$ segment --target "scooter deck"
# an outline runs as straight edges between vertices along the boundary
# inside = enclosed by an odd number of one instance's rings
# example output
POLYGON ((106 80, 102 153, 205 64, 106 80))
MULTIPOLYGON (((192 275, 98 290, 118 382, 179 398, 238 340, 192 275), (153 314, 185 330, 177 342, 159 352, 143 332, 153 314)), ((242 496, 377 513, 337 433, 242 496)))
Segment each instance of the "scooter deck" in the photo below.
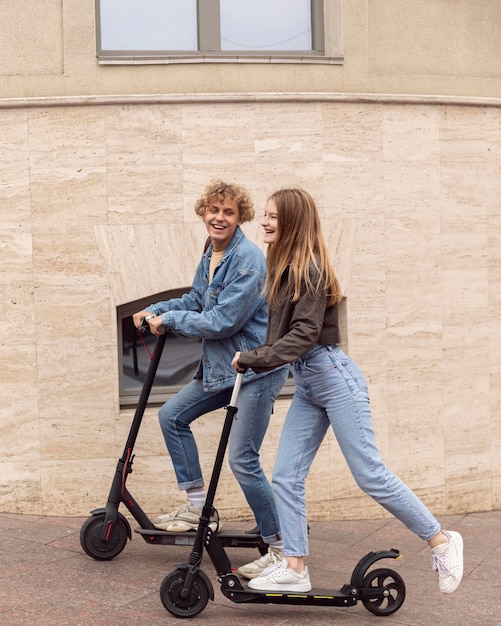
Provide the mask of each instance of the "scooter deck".
POLYGON ((357 604, 358 598, 341 590, 337 591, 319 588, 313 588, 308 592, 294 592, 264 591, 254 590, 247 587, 243 590, 235 590, 221 589, 222 593, 234 602, 239 603, 290 604, 296 605, 325 606, 353 606, 357 604))
MULTIPOLYGON (((158 529, 152 529, 136 528, 135 532, 141 535, 146 542, 150 544, 175 545, 182 546, 193 546, 196 534, 196 531, 181 532, 179 533, 165 531, 158 529)), ((248 532, 222 529, 216 535, 224 547, 231 547, 240 548, 244 547, 251 548, 257 548, 261 550, 263 554, 267 552, 268 546, 259 534, 249 534, 248 532)))

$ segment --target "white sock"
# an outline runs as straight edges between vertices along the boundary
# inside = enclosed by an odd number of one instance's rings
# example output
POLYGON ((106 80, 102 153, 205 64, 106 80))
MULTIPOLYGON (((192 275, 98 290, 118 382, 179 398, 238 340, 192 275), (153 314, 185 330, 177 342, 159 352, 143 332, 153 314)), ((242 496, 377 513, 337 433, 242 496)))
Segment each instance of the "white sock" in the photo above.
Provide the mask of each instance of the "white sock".
POLYGON ((189 488, 186 493, 189 501, 193 507, 199 511, 201 511, 205 503, 206 497, 206 493, 204 487, 196 487, 194 488, 189 488))
POLYGON ((280 538, 280 540, 276 541, 270 543, 269 546, 281 551, 282 551, 283 547, 283 542, 280 538))

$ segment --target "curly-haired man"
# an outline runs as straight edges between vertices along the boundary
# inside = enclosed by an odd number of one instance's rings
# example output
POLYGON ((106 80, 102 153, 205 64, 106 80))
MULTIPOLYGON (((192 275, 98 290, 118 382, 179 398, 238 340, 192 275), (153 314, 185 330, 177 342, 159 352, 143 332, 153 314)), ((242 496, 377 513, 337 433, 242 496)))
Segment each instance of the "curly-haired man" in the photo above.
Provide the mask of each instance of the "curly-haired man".
MULTIPOLYGON (((158 528, 172 532, 182 532, 196 529, 206 496, 197 446, 190 425, 198 417, 228 405, 236 374, 231 362, 235 352, 251 350, 264 342, 267 322, 267 302, 263 291, 266 275, 266 262, 262 251, 244 235, 239 225, 254 218, 253 203, 247 191, 242 186, 216 181, 209 185, 195 205, 195 210, 207 228, 209 240, 196 271, 191 290, 182 297, 151 305, 132 316, 138 329, 146 318, 154 335, 170 331, 202 339, 202 359, 193 380, 162 406, 159 412, 160 426, 173 463, 179 489, 187 492, 188 502, 170 513, 161 515, 153 521, 158 528)), ((268 426, 273 404, 284 383, 288 373, 285 367, 261 374, 248 370, 244 376, 238 403, 238 418, 232 425, 229 448, 229 464, 242 489, 253 512, 263 539, 277 550, 282 549, 279 523, 271 487, 260 465, 259 450, 268 426)))

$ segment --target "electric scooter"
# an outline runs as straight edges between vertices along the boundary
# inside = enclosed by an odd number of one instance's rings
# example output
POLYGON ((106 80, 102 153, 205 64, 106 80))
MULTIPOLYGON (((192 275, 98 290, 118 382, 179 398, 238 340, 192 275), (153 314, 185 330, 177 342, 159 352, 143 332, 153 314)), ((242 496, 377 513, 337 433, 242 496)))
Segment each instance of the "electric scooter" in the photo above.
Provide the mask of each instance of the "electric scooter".
MULTIPOLYGON (((118 509, 122 503, 140 525, 134 530, 149 544, 194 546, 195 533, 190 532, 174 533, 157 529, 128 490, 126 484, 128 476, 131 472, 134 458, 133 450, 163 350, 167 334, 163 333, 157 339, 125 446, 121 457, 118 461, 107 502, 105 507, 92 510, 91 515, 82 525, 80 533, 80 543, 85 553, 97 560, 110 560, 120 554, 132 536, 130 524, 127 519, 118 509)), ((262 555, 266 554, 268 546, 263 540, 257 527, 249 531, 221 530, 218 534, 221 545, 228 547, 238 547, 257 548, 262 555)), ((148 324, 143 322, 142 332, 146 331, 148 324)))
POLYGON ((194 617, 203 611, 209 600, 214 600, 214 590, 210 580, 200 567, 205 548, 216 571, 223 595, 235 603, 312 605, 319 606, 355 606, 360 600, 367 610, 380 617, 395 613, 403 604, 405 597, 405 583, 397 572, 387 568, 369 569, 380 559, 397 559, 402 555, 395 549, 370 552, 360 559, 353 570, 350 581, 339 590, 313 589, 309 593, 265 591, 256 591, 244 585, 233 571, 220 536, 214 532, 208 524, 214 511, 213 503, 233 419, 238 410, 236 403, 243 375, 238 373, 226 416, 209 487, 188 563, 179 565, 161 582, 160 595, 162 603, 168 612, 177 617, 184 618, 194 617))

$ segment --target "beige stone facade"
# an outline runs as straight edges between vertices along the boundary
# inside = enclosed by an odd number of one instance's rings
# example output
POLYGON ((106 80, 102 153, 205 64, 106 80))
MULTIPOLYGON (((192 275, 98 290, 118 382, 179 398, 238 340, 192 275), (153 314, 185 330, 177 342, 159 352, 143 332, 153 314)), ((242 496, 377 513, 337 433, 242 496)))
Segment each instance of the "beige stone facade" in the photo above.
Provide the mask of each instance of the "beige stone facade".
MULTIPOLYGON (((189 285, 206 235, 192 204, 210 179, 220 177, 247 185, 260 213, 268 194, 283 185, 300 184, 311 192, 318 202, 347 303, 345 345, 367 375, 378 442, 385 462, 422 497, 436 514, 495 509, 501 506, 501 89, 499 2, 457 2, 450 20, 444 20, 449 2, 417 3, 434 11, 435 20, 414 2, 343 1, 343 65, 196 64, 192 65, 100 66, 95 57, 93 1, 55 0, 31 4, 30 19, 17 21, 9 3, 4 3, 0 97, 0 309, 5 324, 0 346, 2 368, 0 418, 0 511, 77 516, 105 503, 116 463, 122 451, 133 411, 119 408, 116 307, 153 293, 189 285)), ((386 514, 356 488, 330 432, 312 468, 307 490, 310 519, 367 518, 386 514)), ((157 407, 149 407, 138 440, 130 489, 148 513, 169 510, 182 501, 157 424, 157 407)), ((207 477, 212 463, 224 411, 199 419, 194 427, 207 477)), ((250 517, 240 489, 226 466, 218 494, 218 508, 223 517, 250 517)), ((263 464, 269 474, 289 399, 279 399, 262 452, 263 464)), ((250 239, 262 242, 257 220, 246 229, 250 239)))

